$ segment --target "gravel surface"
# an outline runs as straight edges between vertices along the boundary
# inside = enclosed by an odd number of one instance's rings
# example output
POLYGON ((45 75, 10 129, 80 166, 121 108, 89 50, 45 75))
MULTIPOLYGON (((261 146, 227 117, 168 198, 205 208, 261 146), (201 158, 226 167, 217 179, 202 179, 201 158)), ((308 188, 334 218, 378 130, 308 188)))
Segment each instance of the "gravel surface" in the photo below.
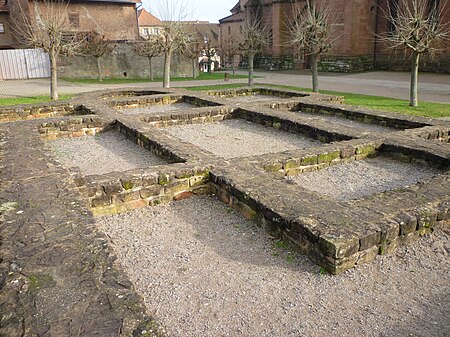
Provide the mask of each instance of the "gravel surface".
POLYGON ((252 103, 256 102, 277 101, 285 99, 287 99, 285 97, 281 97, 272 95, 267 95, 258 94, 254 95, 242 95, 234 97, 228 97, 225 99, 238 103, 252 103))
POLYGON ((138 108, 127 108, 119 109, 119 112, 129 115, 141 114, 160 113, 170 112, 189 109, 196 108, 199 106, 183 102, 178 103, 168 104, 158 104, 140 107, 138 108))
POLYGON ((178 202, 97 219, 97 225, 108 235, 119 260, 138 290, 143 296, 148 309, 162 322, 171 337, 195 337, 239 336, 250 337, 348 336, 399 337, 410 336, 447 337, 450 311, 450 285, 449 268, 450 234, 438 230, 431 236, 397 250, 394 255, 378 256, 374 262, 354 268, 337 277, 319 274, 319 268, 305 257, 288 252, 269 239, 265 232, 237 215, 213 197, 197 197, 178 202))
POLYGON ((168 127, 163 129, 171 134, 181 140, 195 145, 218 156, 226 159, 273 153, 302 148, 306 148, 320 145, 320 142, 305 137, 301 135, 280 131, 270 127, 267 127, 240 119, 233 119, 220 122, 203 124, 198 124, 168 127))
POLYGON ((373 194, 405 187, 431 177, 440 172, 432 168, 416 164, 406 163, 382 156, 378 157, 364 160, 354 161, 348 164, 338 164, 318 171, 308 172, 296 176, 288 177, 287 179, 305 188, 328 196, 341 201, 363 198, 373 194))
POLYGON ((319 120, 328 122, 331 124, 335 124, 347 127, 354 130, 369 132, 395 132, 400 131, 399 129, 391 128, 374 124, 371 124, 359 122, 349 119, 343 117, 322 115, 323 114, 317 114, 298 112, 300 114, 304 117, 308 118, 310 120, 319 120))
POLYGON ((93 136, 89 136, 77 138, 58 139, 58 140, 47 142, 56 159, 60 161, 63 165, 69 168, 77 167, 84 175, 103 174, 118 171, 124 171, 151 166, 168 164, 167 162, 129 140, 123 135, 116 131, 109 131, 93 136))

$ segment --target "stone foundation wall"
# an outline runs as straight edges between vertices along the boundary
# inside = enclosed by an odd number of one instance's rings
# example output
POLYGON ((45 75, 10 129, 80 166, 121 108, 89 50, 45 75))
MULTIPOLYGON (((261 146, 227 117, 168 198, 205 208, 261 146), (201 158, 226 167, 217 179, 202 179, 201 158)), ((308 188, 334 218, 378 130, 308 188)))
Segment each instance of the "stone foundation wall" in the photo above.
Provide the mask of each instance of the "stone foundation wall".
POLYGON ((150 117, 145 117, 141 120, 153 126, 158 128, 178 125, 195 124, 200 124, 214 122, 218 122, 223 120, 235 118, 233 115, 234 109, 235 108, 225 107, 223 108, 206 108, 199 110, 197 108, 195 112, 189 113, 177 113, 167 114, 153 115, 150 117))
POLYGON ((142 98, 140 99, 138 98, 126 100, 119 100, 111 102, 110 105, 111 106, 118 109, 127 108, 135 108, 139 107, 152 105, 163 104, 186 103, 191 104, 197 107, 216 106, 220 106, 220 104, 212 102, 196 97, 182 95, 160 96, 142 98))
POLYGON ((85 136, 92 136, 101 132, 109 130, 114 127, 109 122, 95 116, 90 117, 76 117, 60 121, 44 123, 39 126, 38 131, 43 139, 48 140, 54 140, 60 138, 73 138, 85 136))
POLYGON ((443 126, 440 127, 436 126, 429 126, 431 127, 426 127, 411 133, 410 134, 414 136, 414 135, 420 138, 425 139, 431 140, 439 142, 446 143, 450 142, 450 128, 443 126))
POLYGON ((174 200, 180 200, 194 195, 211 194, 212 192, 208 184, 209 180, 209 172, 208 168, 195 167, 191 165, 181 164, 175 164, 146 169, 139 169, 126 172, 111 173, 101 176, 96 176, 78 177, 75 181, 80 190, 87 198, 90 209, 94 215, 109 214, 115 214, 126 211, 151 205, 156 205, 174 200))
POLYGON ((91 112, 81 104, 56 102, 43 105, 19 105, 19 106, 0 108, 0 122, 10 122, 34 119, 37 118, 45 118, 63 116, 79 114, 78 115, 88 114, 91 112))
POLYGON ((400 129, 405 129, 418 128, 428 126, 428 119, 421 117, 406 115, 401 115, 397 113, 379 112, 372 110, 347 106, 343 107, 334 105, 320 104, 299 103, 296 107, 291 109, 291 111, 299 111, 313 113, 318 113, 326 115, 332 115, 347 118, 364 123, 373 124, 400 129))
POLYGON ((260 112, 255 112, 241 108, 236 110, 233 114, 235 117, 244 119, 248 121, 274 128, 280 130, 291 132, 304 135, 312 139, 318 140, 323 143, 327 143, 337 141, 349 140, 352 138, 340 134, 317 129, 308 125, 301 124, 293 120, 284 119, 260 112))
POLYGON ((162 145, 157 141, 153 139, 150 135, 140 132, 136 129, 119 121, 116 121, 115 126, 120 133, 121 133, 136 144, 150 151, 156 155, 162 158, 171 163, 181 163, 185 162, 185 160, 166 147, 162 145))
POLYGON ((296 175, 305 172, 319 170, 329 166, 354 160, 359 160, 376 155, 378 149, 381 145, 380 143, 372 142, 362 142, 358 140, 347 141, 338 145, 329 146, 327 149, 322 148, 318 149, 313 148, 306 151, 305 155, 301 157, 292 157, 288 158, 268 160, 261 166, 267 171, 280 173, 287 176, 296 175))
POLYGON ((229 98, 240 96, 246 96, 259 94, 263 95, 274 96, 274 100, 278 97, 284 98, 307 97, 312 94, 307 93, 279 90, 268 88, 256 87, 258 88, 242 88, 230 90, 212 90, 207 92, 208 95, 213 96, 229 98))
MULTIPOLYGON (((222 177, 212 175, 212 185, 219 199, 237 211, 245 217, 254 221, 268 232, 273 238, 281 239, 290 244, 292 248, 309 257, 332 274, 339 274, 357 264, 366 263, 373 260, 378 254, 385 254, 393 252, 399 245, 417 240, 421 236, 431 232, 435 227, 450 225, 450 206, 448 202, 430 204, 426 207, 404 210, 398 209, 392 214, 374 224, 371 229, 357 226, 354 227, 355 232, 345 227, 338 229, 330 230, 332 225, 314 217, 303 216, 292 218, 280 208, 271 207, 271 203, 277 203, 276 199, 265 196, 270 202, 259 200, 263 198, 246 193, 230 181, 222 177)), ((383 197, 375 196, 369 202, 374 203, 380 203, 383 197)), ((373 217, 367 213, 368 218, 373 217)))

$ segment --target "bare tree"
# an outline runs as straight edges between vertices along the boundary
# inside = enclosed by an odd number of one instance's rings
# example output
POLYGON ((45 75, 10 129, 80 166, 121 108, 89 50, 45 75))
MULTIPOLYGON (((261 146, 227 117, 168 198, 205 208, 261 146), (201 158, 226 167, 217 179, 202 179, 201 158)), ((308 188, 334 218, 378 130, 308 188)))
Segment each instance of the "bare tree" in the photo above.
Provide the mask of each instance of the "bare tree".
POLYGON ((13 21, 13 27, 15 35, 19 42, 26 46, 34 48, 40 48, 49 54, 51 69, 50 94, 52 100, 58 100, 57 79, 58 59, 64 55, 69 55, 74 53, 79 49, 82 42, 71 31, 73 30, 68 16, 68 1, 64 0, 48 0, 36 1, 26 5, 34 6, 32 11, 27 8, 22 8, 19 1, 19 18, 13 21), (35 13, 32 18, 29 13, 35 13))
POLYGON ((235 75, 235 68, 236 70, 235 63, 235 57, 241 54, 241 50, 239 42, 232 38, 228 38, 223 46, 222 51, 228 62, 231 64, 233 73, 233 78, 235 75))
POLYGON ((289 33, 288 44, 297 48, 299 52, 305 53, 310 56, 311 64, 312 80, 313 92, 319 92, 318 77, 318 61, 321 54, 327 51, 331 47, 334 40, 332 34, 333 22, 332 13, 332 9, 329 2, 321 2, 319 6, 312 0, 307 0, 305 5, 293 3, 292 7, 294 15, 292 21, 288 23, 288 29, 289 33))
POLYGON ((256 54, 263 51, 268 43, 269 38, 267 33, 265 27, 263 27, 261 21, 258 16, 251 13, 249 14, 244 22, 243 31, 243 40, 239 45, 241 50, 247 55, 248 59, 249 74, 248 81, 248 85, 252 87, 254 84, 254 59, 256 54))
POLYGON ((147 57, 149 64, 149 72, 150 80, 154 80, 152 61, 153 58, 161 55, 162 51, 159 43, 158 42, 158 37, 155 35, 150 35, 141 41, 134 43, 133 47, 133 51, 138 55, 145 57, 147 57))
POLYGON ((82 34, 83 38, 81 48, 85 56, 91 56, 95 58, 97 67, 99 81, 103 80, 102 74, 101 59, 103 55, 110 54, 115 48, 115 44, 109 40, 102 34, 95 31, 91 31, 86 33, 82 34))
POLYGON ((187 15, 187 8, 183 1, 158 0, 156 4, 160 19, 162 19, 163 23, 160 33, 158 36, 157 42, 164 55, 163 86, 165 88, 170 88, 171 64, 173 53, 176 51, 180 51, 186 47, 191 38, 189 30, 189 26, 182 22, 187 15))
POLYGON ((446 8, 447 2, 442 0, 439 8, 439 2, 435 1, 430 2, 426 0, 401 0, 391 4, 385 12, 387 18, 391 25, 390 31, 380 37, 390 48, 408 50, 411 54, 411 65, 410 106, 414 107, 418 107, 418 97, 417 92, 418 80, 419 60, 421 55, 426 54, 433 56, 440 51, 440 46, 448 39, 450 32, 450 24, 447 22, 439 22, 441 18, 445 17, 444 9, 446 8))
POLYGON ((200 42, 197 38, 196 40, 192 34, 190 41, 185 45, 183 47, 181 51, 183 54, 191 60, 192 68, 192 76, 194 79, 198 77, 199 59, 201 52, 200 48, 199 46, 200 42))

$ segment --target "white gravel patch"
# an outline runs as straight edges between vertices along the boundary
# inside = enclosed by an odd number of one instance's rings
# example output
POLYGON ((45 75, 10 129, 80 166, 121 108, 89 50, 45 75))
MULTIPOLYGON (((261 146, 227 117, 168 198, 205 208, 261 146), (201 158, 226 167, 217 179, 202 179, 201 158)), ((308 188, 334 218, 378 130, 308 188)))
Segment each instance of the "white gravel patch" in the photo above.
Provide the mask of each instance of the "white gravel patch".
POLYGON ((127 108, 119 109, 119 113, 120 112, 127 115, 146 114, 153 114, 171 112, 190 109, 199 107, 198 106, 183 102, 178 103, 166 104, 159 104, 144 106, 137 108, 127 108))
POLYGON ((97 219, 97 226, 107 234, 118 259, 142 296, 150 313, 160 320, 172 337, 194 337, 241 336, 250 337, 349 336, 397 337, 412 336, 448 336, 448 319, 450 312, 450 285, 449 268, 450 234, 437 230, 435 234, 398 250, 394 255, 380 256, 372 263, 359 266, 337 277, 319 274, 319 268, 306 258, 276 247, 264 231, 237 215, 213 197, 196 197, 178 202, 97 219))
POLYGON ((52 141, 47 142, 56 159, 68 168, 77 168, 85 175, 102 174, 119 171, 125 171, 138 168, 167 164, 166 161, 147 150, 135 144, 117 131, 109 131, 93 136, 89 136, 77 138, 69 138, 52 141))
POLYGON ((267 127, 241 119, 233 119, 220 122, 203 124, 195 124, 169 127, 162 129, 181 140, 192 144, 215 155, 226 159, 273 153, 302 148, 307 148, 320 145, 322 143, 300 135, 278 130, 271 127, 267 127))
POLYGON ((376 193, 407 187, 425 179, 430 178, 438 174, 439 170, 412 163, 406 163, 386 157, 380 156, 379 157, 356 161, 346 164, 338 164, 318 171, 308 172, 296 176, 288 177, 287 179, 306 189, 323 194, 339 201, 344 201, 363 198, 376 193))

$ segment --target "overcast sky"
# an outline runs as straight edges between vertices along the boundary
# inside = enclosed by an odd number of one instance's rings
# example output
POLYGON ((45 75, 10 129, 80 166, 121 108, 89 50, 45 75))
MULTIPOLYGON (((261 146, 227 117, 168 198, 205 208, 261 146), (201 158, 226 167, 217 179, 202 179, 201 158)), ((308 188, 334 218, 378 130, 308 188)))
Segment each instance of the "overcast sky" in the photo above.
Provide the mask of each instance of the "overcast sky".
MULTIPOLYGON (((185 20, 198 20, 205 21, 216 22, 220 19, 230 15, 230 10, 239 0, 141 0, 143 4, 146 9, 152 12, 152 4, 157 7, 159 3, 160 8, 162 3, 167 2, 175 6, 179 6, 182 4, 188 7, 188 12, 191 13, 185 20)), ((157 10, 153 14, 157 15, 157 10)))

